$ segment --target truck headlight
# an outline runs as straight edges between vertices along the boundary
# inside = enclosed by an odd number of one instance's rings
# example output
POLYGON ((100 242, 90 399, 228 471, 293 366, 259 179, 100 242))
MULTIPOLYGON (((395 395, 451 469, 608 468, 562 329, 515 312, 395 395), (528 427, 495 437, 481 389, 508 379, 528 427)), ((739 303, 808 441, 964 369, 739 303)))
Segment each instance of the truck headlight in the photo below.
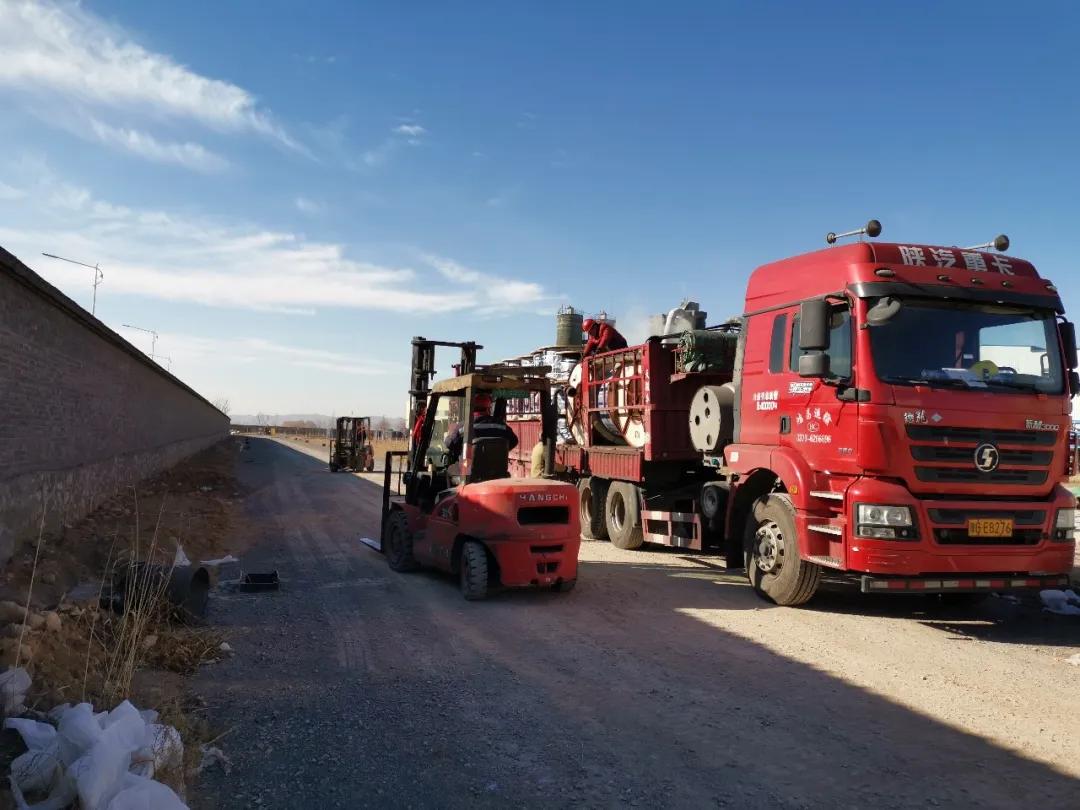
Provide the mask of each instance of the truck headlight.
POLYGON ((1064 508, 1057 511, 1055 523, 1054 539, 1058 541, 1067 542, 1073 540, 1075 534, 1076 508, 1064 508))
POLYGON ((917 538, 911 509, 906 506, 867 504, 856 504, 856 535, 862 538, 896 540, 912 540, 917 538))

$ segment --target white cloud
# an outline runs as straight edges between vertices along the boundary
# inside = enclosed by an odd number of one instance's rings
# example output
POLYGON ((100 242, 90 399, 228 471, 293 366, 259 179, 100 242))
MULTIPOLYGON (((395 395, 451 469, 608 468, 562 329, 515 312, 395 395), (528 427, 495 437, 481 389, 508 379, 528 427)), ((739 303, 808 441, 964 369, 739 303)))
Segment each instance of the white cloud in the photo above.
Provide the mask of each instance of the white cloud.
POLYGON ((24 198, 26 194, 23 190, 16 188, 0 181, 0 201, 11 201, 24 198))
POLYGON ((422 259, 448 280, 462 286, 474 289, 479 299, 476 305, 477 311, 483 314, 499 314, 517 310, 546 311, 544 303, 554 300, 539 283, 518 280, 487 274, 465 266, 451 259, 425 253, 422 259))
POLYGON ((140 157, 156 162, 176 165, 204 173, 216 173, 228 168, 228 161, 198 144, 190 142, 181 143, 161 142, 148 133, 130 129, 112 127, 93 118, 90 122, 90 131, 103 143, 132 153, 140 157))
POLYGON ((31 95, 37 104, 45 97, 54 101, 54 112, 76 106, 190 121, 224 132, 256 132, 294 149, 303 150, 270 116, 247 90, 226 81, 209 78, 173 61, 169 56, 146 50, 125 33, 75 4, 35 0, 4 0, 0 5, 0 84, 19 94, 31 95))
POLYGON ((401 124, 393 130, 396 134, 405 135, 415 138, 426 134, 427 130, 423 126, 412 124, 401 124))
MULTIPOLYGON (((352 259, 342 244, 308 240, 293 233, 264 228, 254 224, 218 221, 159 211, 135 209, 95 198, 89 190, 56 179, 39 164, 33 164, 35 183, 25 186, 28 201, 0 203, 0 245, 27 258, 36 257, 44 245, 51 252, 99 263, 107 275, 110 292, 218 307, 310 314, 323 307, 404 312, 444 312, 449 310, 491 314, 526 308, 545 293, 540 285, 473 272, 447 259, 431 257, 423 263, 455 283, 453 290, 441 289, 433 283, 436 273, 352 259)), ((81 288, 85 279, 79 268, 32 258, 30 264, 63 289, 81 288)))
POLYGON ((174 361, 190 365, 209 360, 245 364, 271 362, 361 376, 380 375, 400 371, 400 364, 369 358, 359 359, 354 355, 319 349, 286 345, 255 337, 215 338, 185 334, 164 333, 159 335, 158 342, 174 361))
POLYGON ((378 146, 363 153, 361 158, 365 166, 372 168, 377 168, 386 164, 391 156, 397 148, 397 142, 392 139, 388 139, 378 146))
POLYGON ((300 212, 310 216, 319 215, 323 210, 323 204, 303 196, 297 196, 294 201, 295 206, 300 212))

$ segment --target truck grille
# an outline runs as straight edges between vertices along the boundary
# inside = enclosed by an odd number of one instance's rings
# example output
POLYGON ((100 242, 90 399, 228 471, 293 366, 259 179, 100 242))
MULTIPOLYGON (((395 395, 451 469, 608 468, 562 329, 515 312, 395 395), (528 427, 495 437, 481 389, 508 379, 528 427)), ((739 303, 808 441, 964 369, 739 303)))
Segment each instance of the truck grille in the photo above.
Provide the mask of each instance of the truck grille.
POLYGON ((1033 485, 1044 484, 1049 473, 1045 470, 998 469, 989 473, 982 473, 973 466, 969 469, 959 468, 915 467, 916 475, 920 481, 939 483, 987 483, 1033 485))
POLYGON ((948 444, 952 442, 975 445, 987 442, 997 445, 1016 444, 1052 446, 1056 439, 1057 434, 1049 431, 1005 430, 988 428, 938 427, 919 425, 907 425, 907 435, 914 441, 948 444))
POLYGON ((917 462, 926 462, 951 466, 915 465, 915 475, 919 481, 928 483, 993 484, 1036 486, 1046 483, 1053 458, 1053 448, 1058 434, 1047 431, 1007 430, 948 426, 906 425, 908 439, 921 444, 912 444, 910 448, 912 458, 917 462), (974 466, 974 450, 983 443, 993 444, 999 451, 999 466, 991 472, 983 472, 974 466))

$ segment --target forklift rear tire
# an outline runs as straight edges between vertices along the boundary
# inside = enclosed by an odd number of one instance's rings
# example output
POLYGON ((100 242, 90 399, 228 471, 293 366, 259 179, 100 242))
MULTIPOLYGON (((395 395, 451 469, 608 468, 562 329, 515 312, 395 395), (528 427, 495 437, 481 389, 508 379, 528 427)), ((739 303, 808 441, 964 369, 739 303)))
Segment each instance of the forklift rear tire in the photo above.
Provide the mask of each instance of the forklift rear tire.
POLYGON ((637 489, 632 483, 616 481, 610 484, 606 498, 604 514, 607 528, 607 533, 612 545, 625 550, 638 549, 643 543, 643 533, 640 517, 640 501, 637 489))
POLYGON ((759 595, 781 606, 797 606, 805 603, 814 595, 820 583, 822 571, 820 566, 803 560, 799 555, 794 507, 788 494, 771 493, 756 500, 747 519, 744 537, 744 562, 749 581, 759 595))
POLYGON ((486 550, 481 543, 474 541, 466 541, 463 545, 460 564, 460 582, 462 594, 466 600, 473 601, 486 599, 488 591, 488 563, 486 550))
POLYGON ((552 590, 556 592, 565 593, 572 591, 576 585, 576 579, 571 579, 569 580, 563 580, 552 587, 552 590))
POLYGON ((591 540, 605 540, 608 536, 607 526, 604 517, 604 510, 606 498, 607 482, 602 479, 596 479, 592 477, 584 477, 579 480, 578 485, 580 512, 581 533, 584 538, 591 540))
POLYGON ((405 572, 417 570, 419 566, 413 554, 413 540, 404 513, 400 511, 392 511, 388 518, 385 534, 385 555, 391 569, 398 572, 405 572))

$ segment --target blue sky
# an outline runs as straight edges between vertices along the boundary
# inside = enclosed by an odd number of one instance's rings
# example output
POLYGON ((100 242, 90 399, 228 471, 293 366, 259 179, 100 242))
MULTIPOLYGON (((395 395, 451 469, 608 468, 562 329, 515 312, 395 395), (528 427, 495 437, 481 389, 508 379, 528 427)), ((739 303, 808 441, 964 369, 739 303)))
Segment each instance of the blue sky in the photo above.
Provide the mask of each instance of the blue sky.
POLYGON ((1014 249, 1059 283, 1068 307, 1080 291, 1074 271, 1076 203, 1080 13, 1067 3, 892 4, 502 2, 458 4, 275 1, 31 3, 0 0, 0 242, 78 301, 89 305, 91 272, 40 257, 43 250, 103 266, 97 315, 146 350, 149 337, 120 327, 127 322, 156 329, 174 372, 211 398, 227 397, 235 412, 402 412, 410 335, 481 340, 494 360, 550 341, 559 304, 613 312, 632 334, 651 315, 692 296, 717 320, 740 311, 744 282, 755 265, 821 246, 824 233, 880 218, 886 239, 968 245, 1008 232, 1014 249))

